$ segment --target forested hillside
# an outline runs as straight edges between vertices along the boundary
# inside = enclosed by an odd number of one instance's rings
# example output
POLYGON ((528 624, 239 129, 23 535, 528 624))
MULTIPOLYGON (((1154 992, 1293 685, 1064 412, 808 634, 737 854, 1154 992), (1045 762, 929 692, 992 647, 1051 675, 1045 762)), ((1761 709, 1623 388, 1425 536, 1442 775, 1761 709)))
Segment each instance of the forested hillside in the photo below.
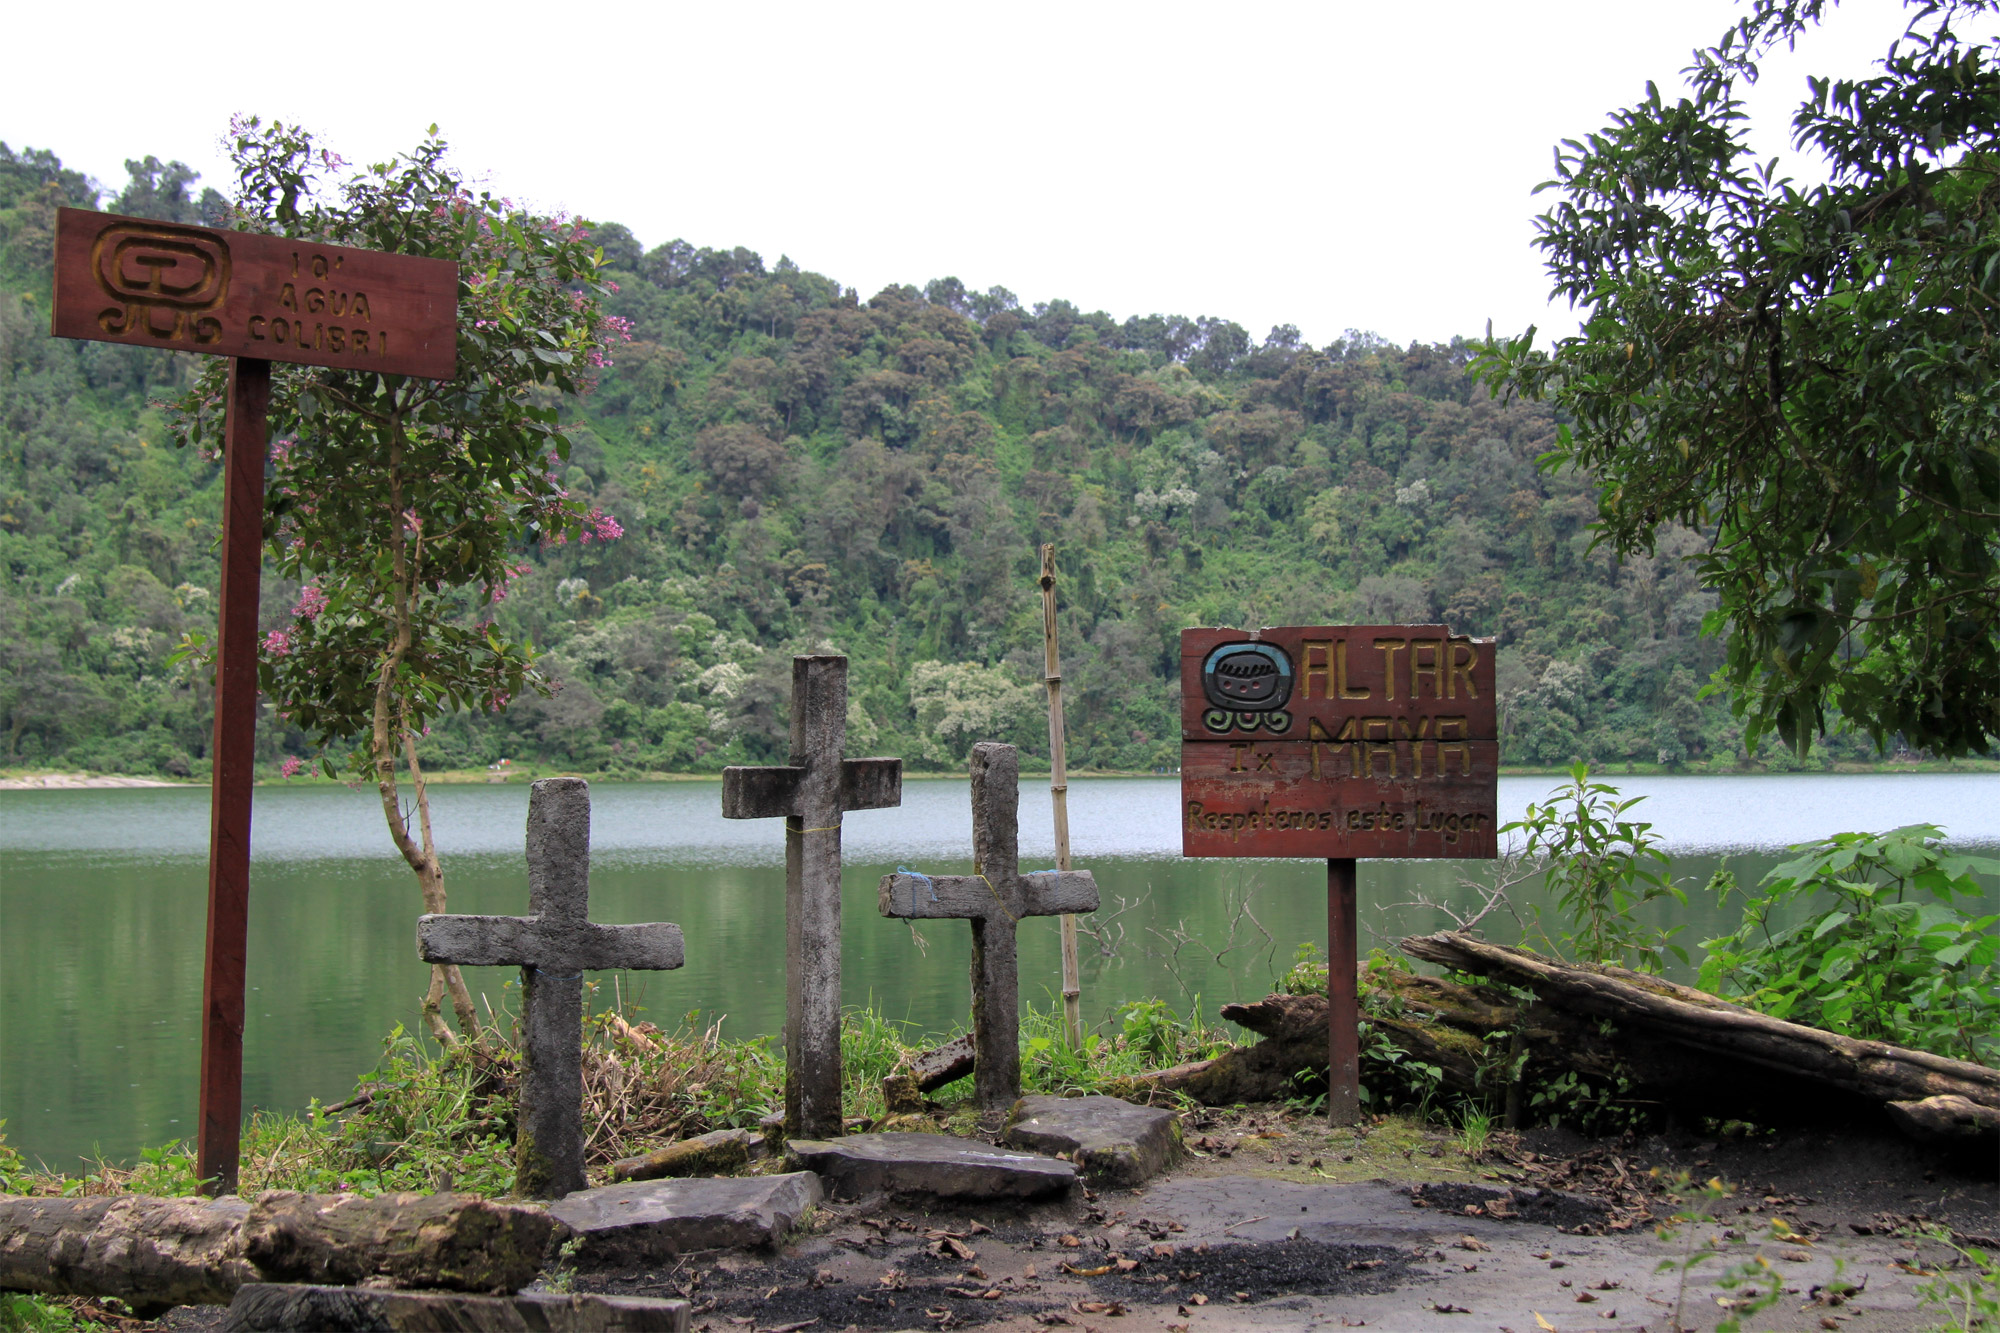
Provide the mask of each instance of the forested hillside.
MULTIPOLYGON (((538 761, 594 772, 704 771, 781 754, 792 652, 835 649, 852 658, 851 750, 902 755, 916 768, 956 769, 972 739, 1003 738, 1044 754, 1036 544, 1059 543, 1071 762, 1083 768, 1170 769, 1177 763, 1177 631, 1188 625, 1437 620, 1498 640, 1506 760, 1735 764, 1742 746, 1723 703, 1694 697, 1720 656, 1697 632, 1710 603, 1679 559, 1699 538, 1675 533, 1655 558, 1622 566, 1589 551, 1595 492, 1586 480, 1537 472, 1556 425, 1545 407, 1492 402, 1466 376, 1462 341, 1398 348, 1361 333, 1315 349, 1284 326, 1259 339, 1224 319, 1153 316, 1120 321, 1058 301, 1025 309, 1002 288, 974 294, 952 278, 862 296, 789 260, 668 243, 649 250, 626 228, 606 223, 598 233, 631 336, 579 412, 567 484, 623 523, 621 540, 532 551, 499 617, 547 651, 564 686, 553 698, 523 697, 497 718, 460 718, 425 738, 432 766, 538 761)), ((216 465, 171 445, 160 404, 184 383, 190 367, 161 352, 49 339, 47 306, 54 211, 61 203, 197 222, 221 206, 179 164, 136 161, 123 191, 104 192, 47 154, 0 148, 0 765, 199 774, 208 745, 205 685, 167 660, 185 632, 212 623, 220 490, 216 465)), ((299 589, 267 577, 264 613, 274 627, 287 621, 299 589)), ((304 738, 269 718, 265 754, 304 753, 304 738)), ((1865 753, 1844 740, 1814 756, 1865 753)))

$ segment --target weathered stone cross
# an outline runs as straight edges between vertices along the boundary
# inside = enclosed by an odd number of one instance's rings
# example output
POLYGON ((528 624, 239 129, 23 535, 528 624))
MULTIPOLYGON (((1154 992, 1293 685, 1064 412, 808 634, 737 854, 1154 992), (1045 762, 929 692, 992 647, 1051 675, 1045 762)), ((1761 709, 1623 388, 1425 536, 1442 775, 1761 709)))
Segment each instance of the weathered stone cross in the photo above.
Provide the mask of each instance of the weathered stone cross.
POLYGON ((590 805, 588 783, 578 778, 549 778, 532 784, 525 848, 529 867, 529 917, 424 914, 417 923, 418 952, 424 961, 469 966, 521 966, 523 978, 524 1069, 517 1126, 517 1190, 528 1197, 557 1198, 585 1187, 581 1060, 582 971, 614 969, 661 970, 679 968, 685 959, 681 928, 674 924, 602 925, 588 921, 590 805))
POLYGON ((1017 927, 1021 917, 1095 912, 1100 894, 1089 871, 1041 871, 1022 876, 1018 867, 1018 754, 1015 746, 983 741, 973 747, 970 763, 976 873, 969 876, 926 876, 900 872, 881 879, 878 905, 883 916, 895 918, 965 918, 972 929, 971 982, 974 1026, 976 1099, 983 1109, 1009 1108, 1020 1096, 1017 927))
POLYGON ((902 760, 895 758, 844 759, 847 658, 833 654, 794 657, 789 767, 725 767, 722 800, 725 818, 786 817, 786 964, 787 983, 785 1128, 793 1137, 822 1138, 841 1134, 841 825, 843 812, 900 806, 902 760))

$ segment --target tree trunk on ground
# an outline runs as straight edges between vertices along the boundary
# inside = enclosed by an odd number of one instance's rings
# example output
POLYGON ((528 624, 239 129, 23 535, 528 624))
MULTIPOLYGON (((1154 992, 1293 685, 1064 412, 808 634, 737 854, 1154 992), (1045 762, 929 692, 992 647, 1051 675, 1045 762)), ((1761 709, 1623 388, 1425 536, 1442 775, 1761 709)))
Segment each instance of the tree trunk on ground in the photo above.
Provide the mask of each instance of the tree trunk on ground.
POLYGON ((512 1293, 532 1281, 544 1260, 556 1224, 542 1208, 496 1203, 467 1194, 389 1194, 370 1199, 273 1191, 250 1203, 233 1197, 211 1200, 126 1195, 83 1198, 0 1198, 0 1290, 121 1299, 139 1311, 155 1311, 179 1304, 226 1304, 239 1286, 256 1281, 354 1283, 376 1277, 398 1286, 512 1293))
POLYGON ((181 1304, 226 1304, 241 1283, 258 1280, 257 1270, 242 1256, 240 1233, 251 1208, 241 1199, 156 1198, 145 1196, 100 1196, 80 1198, 0 1198, 0 1289, 44 1294, 116 1297, 144 1314, 181 1304))
POLYGON ((350 1284, 380 1275, 397 1285, 496 1293, 517 1291, 533 1280, 542 1263, 556 1224, 543 1208, 492 1202, 471 1194, 389 1194, 361 1200, 274 1190, 258 1198, 243 1229, 244 1254, 269 1281, 350 1284))
POLYGON ((1612 966, 1561 963, 1527 951, 1447 932, 1402 940, 1401 949, 1415 958, 1532 990, 1544 1008, 1617 1027, 1626 1064, 1648 1084, 1698 1087, 1705 1097, 1752 1097, 1781 1083, 1794 1096, 1824 1100, 1828 1091, 1884 1108, 1897 1108, 1896 1122, 1917 1137, 1974 1138, 2000 1134, 2000 1070, 1877 1041, 1860 1040, 1763 1015, 1692 988, 1612 966))
MULTIPOLYGON (((1522 1008, 1508 992, 1380 968, 1370 971, 1368 985, 1394 1002, 1364 1019, 1416 1060, 1442 1071, 1437 1094, 1447 1101, 1486 1096, 1519 1107, 1521 1088, 1549 1087, 1568 1072, 1585 1074, 1613 1092, 1616 1105, 1773 1123, 1886 1115, 1912 1137, 1928 1141, 2000 1139, 2000 1071, 1883 1043, 1859 1041, 1761 1015, 1684 986, 1615 968, 1568 964, 1452 933, 1403 940, 1411 956, 1531 991, 1536 999, 1522 1008), (1518 1083, 1508 1075, 1518 1059, 1523 1069, 1518 1083)), ((1265 1039, 1209 1059, 1118 1081, 1108 1090, 1136 1102, 1181 1092, 1211 1106, 1310 1095, 1324 1088, 1327 1063, 1326 1000, 1320 995, 1273 995, 1254 1003, 1224 1005, 1221 1015, 1265 1039)))

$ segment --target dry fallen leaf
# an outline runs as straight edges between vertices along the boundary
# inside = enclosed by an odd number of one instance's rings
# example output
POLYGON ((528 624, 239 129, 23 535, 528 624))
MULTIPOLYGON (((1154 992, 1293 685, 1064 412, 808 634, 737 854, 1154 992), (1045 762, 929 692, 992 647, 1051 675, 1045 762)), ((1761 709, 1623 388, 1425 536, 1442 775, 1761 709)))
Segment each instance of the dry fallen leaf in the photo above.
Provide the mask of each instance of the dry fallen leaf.
POLYGON ((1064 1233, 1058 1237, 1058 1244, 1064 1248, 1081 1248, 1082 1242, 1076 1235, 1064 1233))
POLYGON ((1533 1312, 1537 1327, 1547 1333, 1557 1333, 1557 1327, 1538 1312, 1533 1312))
POLYGON ((1492 1248, 1471 1235, 1464 1235, 1454 1242, 1454 1247, 1471 1252, 1483 1252, 1488 1251, 1492 1248))
POLYGON ((1380 1267, 1386 1262, 1380 1259, 1352 1261, 1346 1265, 1348 1271, 1366 1270, 1380 1267))
POLYGON ((1111 1272, 1113 1266, 1109 1264, 1093 1268, 1080 1268, 1064 1262, 1061 1266, 1062 1270, 1077 1276, 1090 1277, 1101 1276, 1111 1272))
POLYGON ((1576 1293, 1574 1299, 1576 1303, 1595 1303, 1599 1298, 1587 1291, 1576 1293))
POLYGON ((1138 1261, 1120 1258, 1114 1261, 1115 1268, 1121 1273, 1134 1271, 1139 1265, 1138 1261))
POLYGON ((1442 1304, 1433 1302, 1430 1308, 1433 1312, 1445 1314, 1467 1314, 1472 1313, 1469 1309, 1453 1304, 1442 1304))
POLYGON ((1152 1256, 1158 1258, 1167 1258, 1172 1257, 1175 1251, 1173 1246, 1169 1244, 1156 1244, 1151 1247, 1152 1256))
POLYGON ((1189 1302, 1196 1306, 1204 1306, 1209 1303, 1209 1299, 1205 1294, 1195 1293, 1190 1296, 1189 1302))

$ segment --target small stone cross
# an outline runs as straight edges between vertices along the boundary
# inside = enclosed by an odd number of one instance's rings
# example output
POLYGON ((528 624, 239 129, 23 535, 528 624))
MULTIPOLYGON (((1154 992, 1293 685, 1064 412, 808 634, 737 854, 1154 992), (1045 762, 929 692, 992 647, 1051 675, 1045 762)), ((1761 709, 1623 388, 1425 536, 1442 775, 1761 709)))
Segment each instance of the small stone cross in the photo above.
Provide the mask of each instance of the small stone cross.
POLYGON ((789 766, 724 768, 722 803, 725 818, 786 817, 786 967, 787 982, 785 1127, 789 1134, 810 1139, 841 1134, 841 823, 844 812, 900 806, 902 760, 894 758, 844 759, 847 658, 835 654, 794 657, 789 766))
POLYGON ((972 932, 971 976, 975 1053, 974 1087, 978 1104, 986 1110, 1010 1107, 1020 1096, 1017 927, 1023 917, 1095 912, 1100 894, 1089 871, 1043 871, 1022 875, 1018 866, 1018 754, 1015 746, 985 741, 974 745, 970 761, 976 873, 969 876, 924 876, 901 872, 883 877, 879 889, 879 909, 886 918, 968 918, 972 932))
POLYGON ((588 783, 578 778, 549 778, 533 783, 526 832, 531 915, 524 917, 426 914, 418 919, 417 948, 423 961, 471 966, 521 966, 523 978, 524 1068, 517 1127, 517 1190, 530 1198, 557 1198, 585 1187, 581 1060, 582 971, 615 969, 660 970, 679 968, 685 959, 681 928, 673 924, 600 925, 588 920, 590 805, 588 783))

